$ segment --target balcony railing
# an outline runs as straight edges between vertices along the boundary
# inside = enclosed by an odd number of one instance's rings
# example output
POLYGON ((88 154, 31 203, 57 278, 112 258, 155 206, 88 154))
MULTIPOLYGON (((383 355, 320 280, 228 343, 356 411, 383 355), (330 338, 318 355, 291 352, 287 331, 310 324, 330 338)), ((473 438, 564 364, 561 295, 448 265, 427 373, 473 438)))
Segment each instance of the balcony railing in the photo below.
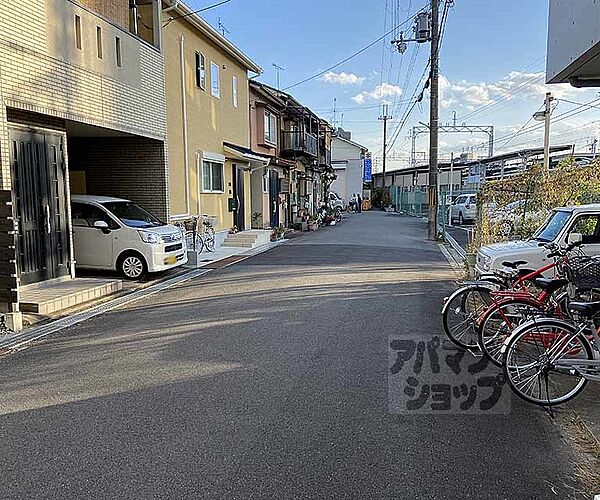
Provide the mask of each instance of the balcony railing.
POLYGON ((327 165, 330 166, 331 164, 331 151, 327 149, 320 149, 319 154, 319 164, 323 165, 327 165))
POLYGON ((317 138, 312 134, 300 131, 283 131, 283 146, 282 151, 286 152, 303 153, 312 156, 317 156, 317 138))

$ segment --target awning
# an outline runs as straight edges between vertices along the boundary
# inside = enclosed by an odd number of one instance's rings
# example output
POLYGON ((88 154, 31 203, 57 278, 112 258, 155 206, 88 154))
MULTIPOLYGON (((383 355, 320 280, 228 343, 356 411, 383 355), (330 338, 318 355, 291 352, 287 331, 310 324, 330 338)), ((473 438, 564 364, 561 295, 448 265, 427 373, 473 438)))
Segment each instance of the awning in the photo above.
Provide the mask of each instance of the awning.
POLYGON ((251 149, 230 143, 224 142, 223 145, 226 156, 231 159, 247 162, 251 166, 257 166, 264 167, 268 166, 271 160, 271 157, 255 153, 251 149))

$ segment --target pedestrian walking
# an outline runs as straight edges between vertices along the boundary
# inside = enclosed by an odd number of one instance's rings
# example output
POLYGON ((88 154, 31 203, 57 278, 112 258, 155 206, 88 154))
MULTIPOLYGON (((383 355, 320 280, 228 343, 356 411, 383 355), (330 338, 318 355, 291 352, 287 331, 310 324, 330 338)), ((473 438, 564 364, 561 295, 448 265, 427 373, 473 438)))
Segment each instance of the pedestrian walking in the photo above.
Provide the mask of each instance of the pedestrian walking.
POLYGON ((357 194, 357 212, 360 213, 362 212, 362 198, 360 194, 357 194))

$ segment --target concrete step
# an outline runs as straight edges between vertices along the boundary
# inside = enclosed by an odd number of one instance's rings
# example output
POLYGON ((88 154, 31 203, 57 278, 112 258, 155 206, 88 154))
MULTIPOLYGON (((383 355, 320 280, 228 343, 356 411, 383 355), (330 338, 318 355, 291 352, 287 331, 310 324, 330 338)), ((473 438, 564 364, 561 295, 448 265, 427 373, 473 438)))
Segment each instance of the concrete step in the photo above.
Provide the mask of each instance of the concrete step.
POLYGON ((222 246, 226 247, 247 248, 254 248, 269 243, 271 231, 265 230, 251 230, 227 235, 227 236, 222 246))
POLYGON ((258 239, 258 235, 254 234, 250 234, 238 233, 236 234, 231 234, 226 237, 226 239, 233 240, 249 240, 254 241, 258 239))
POLYGON ((247 248, 252 248, 254 247, 253 243, 249 243, 237 241, 228 241, 226 240, 223 244, 222 246, 226 247, 247 248))
POLYGON ((29 285, 22 288, 20 296, 20 309, 24 312, 30 312, 44 315, 48 315, 76 306, 85 302, 101 298, 122 290, 122 280, 89 278, 77 278, 55 282, 43 282, 39 284, 29 285))

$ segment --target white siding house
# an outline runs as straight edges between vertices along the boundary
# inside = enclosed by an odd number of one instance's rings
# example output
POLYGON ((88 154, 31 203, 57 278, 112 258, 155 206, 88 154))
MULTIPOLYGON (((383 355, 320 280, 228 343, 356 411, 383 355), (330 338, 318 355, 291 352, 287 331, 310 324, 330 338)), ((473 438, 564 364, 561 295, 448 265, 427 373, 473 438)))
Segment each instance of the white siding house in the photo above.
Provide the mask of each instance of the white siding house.
POLYGON ((332 164, 337 178, 332 184, 330 190, 336 193, 348 202, 354 193, 362 196, 363 190, 363 166, 365 155, 369 149, 351 140, 350 133, 339 129, 338 130, 332 141, 332 164))

